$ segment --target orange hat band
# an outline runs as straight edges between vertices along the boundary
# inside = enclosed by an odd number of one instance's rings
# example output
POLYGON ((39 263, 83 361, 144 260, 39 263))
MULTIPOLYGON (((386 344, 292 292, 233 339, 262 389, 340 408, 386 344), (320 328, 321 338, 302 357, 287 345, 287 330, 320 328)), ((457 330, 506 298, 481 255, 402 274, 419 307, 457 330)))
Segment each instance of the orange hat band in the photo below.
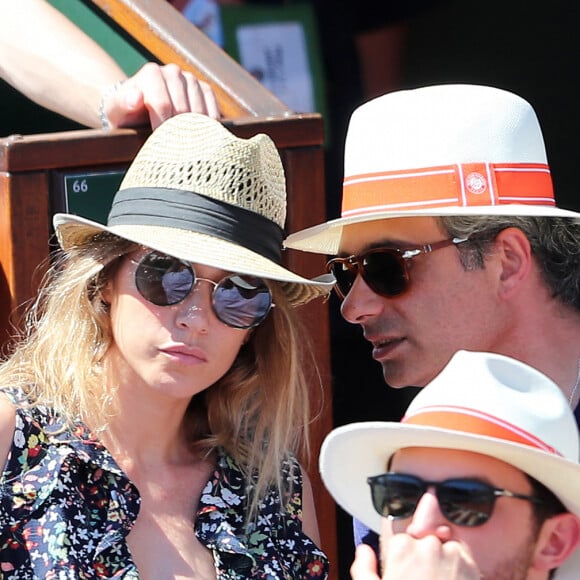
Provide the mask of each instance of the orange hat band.
POLYGON ((555 455, 562 455, 558 451, 540 439, 508 422, 474 409, 459 407, 434 406, 421 410, 412 415, 403 417, 401 423, 454 430, 472 435, 479 435, 530 446, 555 455))
POLYGON ((448 207, 470 207, 520 204, 556 206, 549 166, 543 163, 515 163, 509 164, 469 163, 410 170, 356 175, 344 179, 343 191, 342 218, 362 214, 448 207))

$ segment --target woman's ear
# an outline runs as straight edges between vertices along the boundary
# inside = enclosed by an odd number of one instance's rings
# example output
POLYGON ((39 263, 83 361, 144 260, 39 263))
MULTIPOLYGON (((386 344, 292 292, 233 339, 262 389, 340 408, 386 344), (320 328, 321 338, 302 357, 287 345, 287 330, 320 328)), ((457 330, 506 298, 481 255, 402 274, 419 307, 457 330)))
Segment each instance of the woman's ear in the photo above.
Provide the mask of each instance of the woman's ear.
POLYGON ((249 328, 251 329, 248 329, 246 334, 243 340, 242 345, 244 345, 248 343, 254 331, 254 328, 249 328))
POLYGON ((523 231, 514 227, 503 229, 497 236, 495 242, 495 252, 498 256, 500 261, 500 277, 501 291, 504 297, 511 297, 521 286, 532 270, 533 260, 531 245, 527 237, 523 231))
POLYGON ((99 296, 103 304, 108 307, 111 303, 112 299, 112 280, 108 280, 99 292, 99 296))
POLYGON ((542 526, 538 538, 532 562, 532 567, 537 570, 546 571, 558 568, 573 554, 576 549, 580 549, 580 518, 568 512, 551 517, 546 520, 542 526))

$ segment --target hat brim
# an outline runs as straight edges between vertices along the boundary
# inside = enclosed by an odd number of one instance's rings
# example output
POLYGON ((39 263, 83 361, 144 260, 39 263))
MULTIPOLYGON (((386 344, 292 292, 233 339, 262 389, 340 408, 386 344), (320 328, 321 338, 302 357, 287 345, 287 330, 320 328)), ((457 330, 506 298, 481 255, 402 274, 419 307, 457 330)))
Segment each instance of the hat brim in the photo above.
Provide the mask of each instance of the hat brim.
MULTIPOLYGON (((380 533, 381 516, 373 509, 367 477, 385 473, 388 459, 398 450, 409 447, 439 448, 469 451, 488 455, 506 462, 523 471, 542 483, 558 497, 570 512, 580 516, 580 464, 521 444, 501 441, 493 438, 454 431, 416 425, 406 425, 395 422, 366 422, 351 424, 336 428, 324 439, 319 458, 319 468, 323 482, 340 507, 374 531, 380 533)), ((566 580, 580 577, 580 547, 559 571, 557 578, 566 580), (567 575, 571 569, 575 574, 567 575)))
POLYGON ((447 207, 399 211, 393 210, 362 212, 356 215, 335 219, 294 233, 288 236, 284 242, 285 247, 309 252, 334 255, 339 252, 343 228, 353 224, 386 219, 418 217, 475 216, 520 216, 543 217, 559 217, 572 218, 580 221, 580 213, 569 210, 548 206, 516 204, 506 204, 494 206, 466 207, 451 206, 447 207))
POLYGON ((261 255, 235 243, 202 233, 170 227, 139 225, 121 225, 108 227, 82 217, 69 214, 55 214, 53 222, 59 244, 65 251, 82 244, 95 235, 106 232, 136 243, 176 257, 185 261, 201 264, 219 269, 251 275, 280 282, 292 305, 304 304, 315 298, 328 295, 333 288, 334 280, 332 276, 326 275, 310 280, 302 277, 261 255))

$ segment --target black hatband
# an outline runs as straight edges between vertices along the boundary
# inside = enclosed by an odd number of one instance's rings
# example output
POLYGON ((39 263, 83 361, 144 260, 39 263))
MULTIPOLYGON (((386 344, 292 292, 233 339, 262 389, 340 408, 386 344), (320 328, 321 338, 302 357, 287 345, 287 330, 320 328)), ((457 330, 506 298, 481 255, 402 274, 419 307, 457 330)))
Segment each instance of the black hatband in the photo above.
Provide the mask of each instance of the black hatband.
POLYGON ((195 192, 166 188, 129 188, 117 192, 108 219, 108 226, 133 225, 155 226, 175 228, 206 234, 243 246, 279 264, 281 263, 281 251, 284 232, 275 222, 256 213, 220 200, 216 200, 195 192))

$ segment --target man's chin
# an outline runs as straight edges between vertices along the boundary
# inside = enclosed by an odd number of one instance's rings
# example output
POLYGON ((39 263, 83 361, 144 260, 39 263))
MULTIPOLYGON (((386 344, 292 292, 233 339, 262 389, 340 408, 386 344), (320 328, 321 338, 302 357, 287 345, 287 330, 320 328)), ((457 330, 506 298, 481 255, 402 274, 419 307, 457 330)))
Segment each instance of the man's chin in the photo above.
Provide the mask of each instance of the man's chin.
POLYGON ((383 371, 383 376, 384 380, 388 387, 395 389, 400 389, 405 388, 413 385, 410 381, 411 377, 406 378, 405 375, 399 372, 395 372, 391 365, 382 365, 383 371))
POLYGON ((390 362, 388 363, 382 364, 383 377, 388 387, 395 389, 412 388, 422 388, 432 380, 436 375, 426 377, 420 375, 416 372, 405 372, 405 369, 390 362))

